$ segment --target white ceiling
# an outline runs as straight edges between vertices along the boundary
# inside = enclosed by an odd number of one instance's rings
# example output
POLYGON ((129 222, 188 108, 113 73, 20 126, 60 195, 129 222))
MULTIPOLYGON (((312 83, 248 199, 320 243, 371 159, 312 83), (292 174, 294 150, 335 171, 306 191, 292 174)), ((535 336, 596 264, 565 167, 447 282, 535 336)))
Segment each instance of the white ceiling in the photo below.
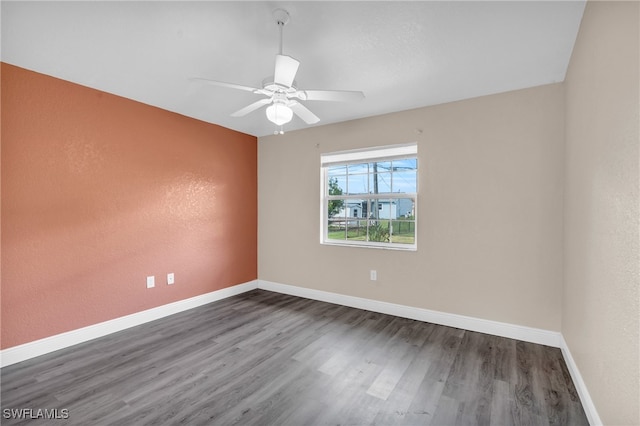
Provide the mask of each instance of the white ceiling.
MULTIPOLYGON (((279 33, 271 12, 279 7, 288 10, 292 19, 284 29, 284 53, 301 61, 296 80, 300 89, 358 90, 365 92, 366 100, 354 103, 308 101, 304 104, 320 118, 319 125, 563 81, 584 9, 584 1, 518 1, 310 2, 263 1, 259 2, 54 2, 1 2, 2 61, 257 136, 270 135, 275 130, 262 109, 237 119, 229 114, 262 97, 252 93, 190 81, 189 77, 200 77, 259 87, 264 78, 273 74, 275 56, 278 51, 279 33)), ((296 117, 285 127, 285 131, 309 127, 296 117)))

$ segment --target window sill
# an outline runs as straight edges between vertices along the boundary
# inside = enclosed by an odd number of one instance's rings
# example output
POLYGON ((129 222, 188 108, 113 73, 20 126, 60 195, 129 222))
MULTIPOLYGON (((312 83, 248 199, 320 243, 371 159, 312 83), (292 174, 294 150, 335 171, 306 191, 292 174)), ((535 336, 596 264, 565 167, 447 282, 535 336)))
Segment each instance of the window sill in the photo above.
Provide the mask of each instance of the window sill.
POLYGON ((417 251, 417 245, 407 245, 403 246, 399 245, 381 245, 373 243, 359 242, 341 242, 325 241, 321 241, 321 245, 333 246, 346 247, 352 247, 372 249, 386 250, 399 251, 417 251))

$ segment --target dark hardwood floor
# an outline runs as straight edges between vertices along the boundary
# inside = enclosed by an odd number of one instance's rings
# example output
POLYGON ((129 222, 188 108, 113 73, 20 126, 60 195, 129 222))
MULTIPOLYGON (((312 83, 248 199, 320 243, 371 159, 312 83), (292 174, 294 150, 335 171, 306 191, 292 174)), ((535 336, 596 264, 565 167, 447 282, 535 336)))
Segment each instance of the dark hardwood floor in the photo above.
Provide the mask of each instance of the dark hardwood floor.
POLYGON ((256 290, 1 369, 2 424, 142 425, 146 424, 277 425, 584 425, 588 423, 559 349, 259 290, 256 290), (31 416, 38 416, 38 409, 58 410, 59 420, 26 420, 7 419, 10 409, 33 409, 31 416))

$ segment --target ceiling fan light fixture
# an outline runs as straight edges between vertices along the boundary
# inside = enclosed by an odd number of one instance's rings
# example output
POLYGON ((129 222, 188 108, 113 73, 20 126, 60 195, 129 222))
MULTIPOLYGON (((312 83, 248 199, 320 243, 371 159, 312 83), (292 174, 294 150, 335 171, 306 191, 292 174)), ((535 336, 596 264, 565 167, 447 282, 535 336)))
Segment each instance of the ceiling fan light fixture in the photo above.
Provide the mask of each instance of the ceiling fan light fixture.
POLYGON ((275 103, 266 108, 266 115, 268 119, 276 125, 281 126, 292 121, 293 113, 292 109, 285 105, 280 103, 275 103))

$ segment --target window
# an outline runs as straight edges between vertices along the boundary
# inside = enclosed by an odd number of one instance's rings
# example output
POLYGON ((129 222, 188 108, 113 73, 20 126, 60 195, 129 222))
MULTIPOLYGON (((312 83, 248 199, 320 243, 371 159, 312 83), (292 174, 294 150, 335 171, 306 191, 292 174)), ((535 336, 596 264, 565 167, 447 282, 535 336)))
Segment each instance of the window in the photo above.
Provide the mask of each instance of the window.
POLYGON ((364 150, 330 153, 321 155, 322 183, 322 210, 321 243, 329 244, 413 250, 417 248, 416 234, 417 186, 418 177, 417 144, 376 147, 364 150))

